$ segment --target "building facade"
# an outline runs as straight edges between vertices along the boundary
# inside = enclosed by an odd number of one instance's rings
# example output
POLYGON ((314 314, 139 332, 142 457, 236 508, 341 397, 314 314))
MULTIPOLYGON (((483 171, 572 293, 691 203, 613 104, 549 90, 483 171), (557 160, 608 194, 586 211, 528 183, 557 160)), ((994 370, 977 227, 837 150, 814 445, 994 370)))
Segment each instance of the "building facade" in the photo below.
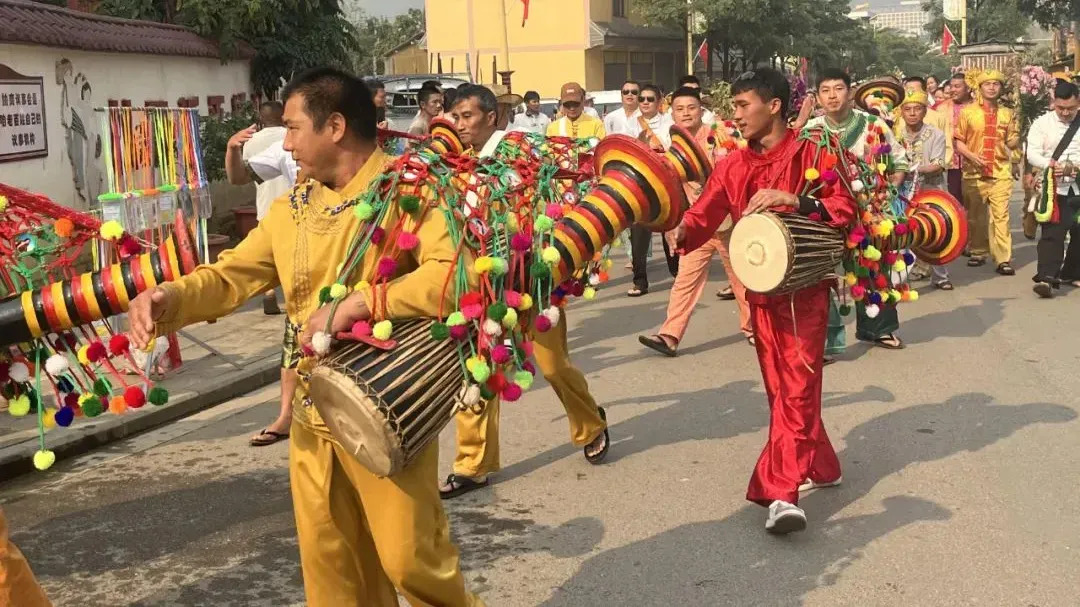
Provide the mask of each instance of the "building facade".
POLYGON ((426 42, 429 61, 441 64, 445 70, 470 70, 479 82, 487 84, 496 80, 493 72, 507 70, 504 52, 504 38, 512 77, 512 91, 519 93, 535 89, 543 97, 556 97, 562 83, 576 80, 590 91, 617 89, 628 76, 643 82, 655 82, 669 91, 679 76, 686 73, 685 37, 681 32, 646 25, 632 13, 632 2, 646 0, 569 0, 530 2, 528 19, 523 23, 523 3, 515 0, 426 0, 426 42))
POLYGON ((0 0, 0 182, 44 194, 58 203, 86 211, 105 188, 101 138, 103 113, 94 110, 109 106, 146 106, 197 107, 202 115, 228 111, 250 99, 250 65, 246 57, 223 64, 216 44, 178 26, 105 17, 23 0, 0 0))

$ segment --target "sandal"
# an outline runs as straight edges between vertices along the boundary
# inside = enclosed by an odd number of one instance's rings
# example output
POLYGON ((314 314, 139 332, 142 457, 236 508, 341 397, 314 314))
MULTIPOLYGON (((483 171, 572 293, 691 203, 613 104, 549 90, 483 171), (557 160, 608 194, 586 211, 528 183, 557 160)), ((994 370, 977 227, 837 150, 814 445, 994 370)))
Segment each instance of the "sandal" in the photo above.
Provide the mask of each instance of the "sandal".
POLYGON ((874 340, 874 344, 880 347, 891 350, 897 350, 902 349, 905 347, 901 340, 893 334, 891 332, 890 334, 882 336, 874 340))
POLYGON ((662 354, 669 357, 673 357, 677 356, 677 347, 673 348, 659 335, 655 335, 651 336, 639 336, 639 343, 662 354))
POLYGON ((1009 262, 1003 262, 997 266, 995 271, 999 274, 1006 276, 1012 276, 1016 273, 1009 262))
POLYGON ((979 267, 985 264, 986 260, 984 258, 972 257, 968 260, 967 265, 969 267, 979 267))
POLYGON ((453 473, 447 476, 445 484, 449 489, 440 486, 439 492, 442 499, 451 499, 472 491, 485 487, 489 484, 489 480, 485 477, 481 482, 467 476, 454 474, 453 473))
POLYGON ((627 291, 627 297, 640 297, 648 293, 648 289, 643 289, 636 287, 634 287, 627 291))
POLYGON ((731 286, 729 286, 717 292, 717 297, 722 300, 727 301, 737 299, 731 286))
POLYGON ((933 287, 946 291, 950 291, 954 290, 954 285, 948 280, 944 280, 937 282, 933 283, 933 287))
POLYGON ((826 356, 824 357, 823 358, 823 365, 821 366, 828 366, 838 361, 835 357, 826 356))
MULTIPOLYGON (((610 439, 608 430, 605 424, 605 428, 602 436, 604 440, 604 446, 600 451, 591 455, 589 453, 589 447, 596 442, 596 439, 591 443, 583 448, 583 453, 587 461, 593 465, 599 465, 606 457, 608 453, 610 445, 610 439)), ((598 407, 598 412, 601 418, 606 423, 606 412, 602 407, 598 407)))
POLYGON ((754 335, 747 335, 749 336, 745 336, 748 343, 750 345, 753 347, 756 347, 756 339, 754 335))
POLYGON ((268 446, 289 438, 289 433, 280 433, 266 429, 263 429, 259 434, 249 440, 249 445, 259 447, 264 446, 268 446), (261 438, 266 436, 271 438, 261 438))

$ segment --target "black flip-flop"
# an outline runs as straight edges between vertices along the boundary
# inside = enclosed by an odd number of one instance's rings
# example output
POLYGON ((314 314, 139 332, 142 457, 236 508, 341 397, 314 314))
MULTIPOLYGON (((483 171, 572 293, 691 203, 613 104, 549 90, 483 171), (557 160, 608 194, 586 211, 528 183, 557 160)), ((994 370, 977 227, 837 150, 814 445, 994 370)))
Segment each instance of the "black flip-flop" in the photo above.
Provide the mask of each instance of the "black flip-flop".
POLYGON ((662 354, 669 357, 673 357, 677 356, 677 350, 672 348, 658 335, 652 336, 639 336, 639 343, 662 354))
POLYGON ((736 299, 736 295, 731 287, 726 287, 728 288, 723 289, 717 293, 717 296, 720 300, 729 301, 736 299))
POLYGON ((477 481, 467 476, 451 474, 447 477, 446 484, 451 486, 451 490, 445 492, 440 487, 440 497, 443 499, 451 499, 480 488, 486 487, 489 483, 489 479, 486 478, 482 481, 477 481))
MULTIPOLYGON (((590 456, 588 452, 589 445, 586 445, 583 449, 583 453, 587 461, 593 465, 599 465, 606 457, 608 453, 610 445, 610 438, 606 425, 603 433, 604 441, 604 446, 600 452, 590 456)), ((601 418, 606 422, 606 412, 602 407, 598 407, 598 412, 601 418)))
POLYGON ((280 433, 263 429, 256 437, 249 440, 249 445, 259 447, 264 446, 268 446, 289 438, 289 433, 280 433), (261 439, 257 437, 264 436, 264 435, 272 437, 269 439, 261 439))
POLYGON ((954 285, 948 280, 944 280, 942 281, 933 283, 933 286, 938 289, 946 291, 950 291, 954 290, 954 285))
POLYGON ((982 266, 986 263, 986 259, 973 257, 968 260, 967 265, 969 267, 978 267, 982 266))
POLYGON ((890 350, 895 350, 904 349, 905 346, 899 338, 892 334, 889 334, 876 338, 873 343, 879 347, 890 350), (894 340, 896 343, 890 343, 884 340, 894 340))

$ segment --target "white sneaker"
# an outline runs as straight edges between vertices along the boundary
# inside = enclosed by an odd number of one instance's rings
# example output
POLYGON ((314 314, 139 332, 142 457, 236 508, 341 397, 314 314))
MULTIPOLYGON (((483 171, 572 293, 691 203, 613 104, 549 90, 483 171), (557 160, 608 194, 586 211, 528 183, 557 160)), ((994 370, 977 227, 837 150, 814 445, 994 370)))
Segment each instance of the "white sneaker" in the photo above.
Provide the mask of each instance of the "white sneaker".
POLYGON ((801 492, 808 491, 812 489, 834 487, 841 485, 842 481, 842 476, 831 482, 818 482, 808 479, 802 484, 799 486, 798 491, 801 492))
POLYGON ((765 526, 766 532, 777 534, 785 534, 797 531, 803 531, 806 527, 806 517, 804 511, 796 505, 780 500, 775 500, 770 504, 768 517, 765 526))

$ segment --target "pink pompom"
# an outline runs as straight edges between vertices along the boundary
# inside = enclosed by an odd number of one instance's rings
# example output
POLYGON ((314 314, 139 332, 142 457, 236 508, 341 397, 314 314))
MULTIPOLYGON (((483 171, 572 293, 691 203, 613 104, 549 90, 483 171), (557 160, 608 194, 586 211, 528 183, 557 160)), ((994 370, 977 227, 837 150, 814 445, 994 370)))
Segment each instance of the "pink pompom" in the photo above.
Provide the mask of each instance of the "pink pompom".
POLYGON ((508 308, 512 308, 516 309, 521 305, 522 299, 521 294, 515 291, 505 291, 504 296, 505 302, 508 308))
POLYGON ((522 366, 523 369, 528 372, 534 376, 536 375, 536 369, 531 361, 526 361, 522 366))
POLYGON ((491 359, 497 364, 505 364, 511 360, 511 351, 506 345, 498 345, 491 350, 491 359))
POLYGON ((351 328, 352 335, 356 337, 366 337, 372 335, 372 328, 369 322, 365 320, 361 320, 354 323, 351 328))
POLYGON ((859 285, 851 286, 851 294, 853 298, 857 300, 861 300, 865 295, 865 288, 859 285))
POLYGON ((514 383, 509 383, 502 389, 502 399, 508 402, 514 402, 521 398, 522 394, 522 388, 514 383))
POLYGON ((384 257, 379 260, 377 271, 379 277, 389 279, 393 277, 397 268, 397 261, 389 257, 384 257))
POLYGON ((483 306, 479 304, 469 304, 463 306, 461 309, 462 314, 469 319, 476 319, 480 318, 484 310, 483 306))
POLYGON ((839 177, 838 173, 832 169, 826 169, 822 174, 822 178, 824 182, 830 185, 838 181, 839 177))
POLYGON ((897 254, 893 251, 888 251, 884 254, 883 258, 886 264, 890 266, 894 264, 897 258, 897 254))
POLYGON ((122 355, 129 350, 130 344, 129 340, 125 334, 116 334, 110 338, 109 345, 109 351, 115 356, 122 355))
MULTIPOLYGON (((534 345, 532 341, 523 341, 520 345, 521 349, 525 352, 526 357, 532 357, 534 353, 534 345)), ((526 363, 527 366, 530 363, 526 363)))
POLYGON ((128 407, 133 408, 141 408, 146 402, 146 397, 141 388, 134 386, 129 386, 124 392, 123 396, 124 400, 128 407))
POLYGON ((562 208, 559 204, 551 203, 546 206, 545 211, 545 215, 553 219, 560 219, 563 215, 562 208))
POLYGON ((372 244, 378 245, 384 240, 385 236, 385 232, 382 228, 377 226, 372 230, 370 238, 372 244))
POLYGON ((415 249, 419 244, 419 238, 414 234, 410 232, 403 232, 399 234, 397 241, 397 246, 401 249, 407 251, 415 249))
POLYGON ((532 247, 532 241, 529 237, 522 233, 515 233, 511 238, 511 247, 513 250, 522 252, 530 250, 532 247))
POLYGON ((535 320, 535 327, 540 333, 546 332, 551 329, 552 325, 550 319, 543 315, 538 315, 535 320))
POLYGON ((894 232, 898 235, 902 236, 908 232, 908 228, 906 224, 900 223, 894 228, 894 232))
POLYGON ((465 340, 468 336, 468 329, 466 325, 457 325, 449 327, 449 333, 451 338, 457 341, 465 340))

